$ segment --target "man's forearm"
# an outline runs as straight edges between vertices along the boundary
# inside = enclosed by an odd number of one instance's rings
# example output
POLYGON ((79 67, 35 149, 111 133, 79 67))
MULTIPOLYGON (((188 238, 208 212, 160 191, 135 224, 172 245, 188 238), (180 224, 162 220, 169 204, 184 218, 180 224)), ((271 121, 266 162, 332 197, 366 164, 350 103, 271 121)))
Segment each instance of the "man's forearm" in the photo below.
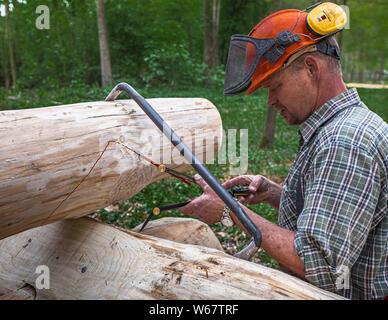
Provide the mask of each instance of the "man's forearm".
MULTIPOLYGON (((294 245, 295 232, 282 228, 263 218, 243 205, 244 210, 249 216, 253 222, 258 226, 262 234, 262 248, 274 259, 280 264, 284 266, 302 278, 305 278, 305 268, 296 251, 294 245)), ((247 234, 247 231, 233 214, 232 215, 233 219, 239 227, 241 227, 247 234)))

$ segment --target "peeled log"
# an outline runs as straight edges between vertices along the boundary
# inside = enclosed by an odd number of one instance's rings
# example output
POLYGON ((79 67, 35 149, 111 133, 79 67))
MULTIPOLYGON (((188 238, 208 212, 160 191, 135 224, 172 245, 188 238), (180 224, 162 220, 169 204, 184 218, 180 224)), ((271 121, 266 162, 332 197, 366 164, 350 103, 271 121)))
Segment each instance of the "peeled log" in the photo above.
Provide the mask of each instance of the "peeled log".
MULTIPOLYGON (((170 240, 178 243, 199 245, 224 251, 221 244, 212 230, 208 225, 201 221, 195 219, 187 218, 166 217, 159 219, 151 220, 141 234, 150 235, 159 238, 170 240)), ((139 233, 142 224, 141 224, 131 230, 139 233)))
MULTIPOLYGON (((28 229, 63 219, 83 216, 121 200, 127 199, 138 193, 144 186, 168 176, 159 172, 157 168, 125 147, 129 147, 159 163, 162 162, 179 171, 184 171, 191 168, 179 153, 163 135, 133 100, 117 100, 112 102, 101 101, 34 109, 5 111, 0 112, 0 212, 0 239, 28 229), (107 149, 90 174, 68 199, 60 204, 88 173, 107 145, 107 149)), ((147 100, 169 125, 196 154, 199 159, 206 163, 213 159, 221 143, 222 135, 222 123, 218 111, 210 101, 200 98, 159 98, 147 100)))
POLYGON ((322 290, 290 275, 267 267, 233 257, 218 250, 196 245, 182 244, 130 231, 124 231, 88 218, 81 218, 62 221, 23 232, 0 241, 0 299, 18 296, 21 288, 36 289, 30 298, 42 299, 215 299, 342 299, 342 297, 322 290), (49 289, 37 289, 36 282, 39 275, 35 271, 40 264, 49 267, 50 276, 49 289))

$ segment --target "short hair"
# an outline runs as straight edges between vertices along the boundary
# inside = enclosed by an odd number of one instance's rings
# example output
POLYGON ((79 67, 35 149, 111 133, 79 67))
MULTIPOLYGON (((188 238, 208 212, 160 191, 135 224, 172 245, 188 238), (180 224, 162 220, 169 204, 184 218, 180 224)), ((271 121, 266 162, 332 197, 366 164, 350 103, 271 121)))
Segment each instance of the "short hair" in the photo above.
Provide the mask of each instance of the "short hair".
MULTIPOLYGON (((303 54, 292 62, 290 66, 293 70, 298 71, 302 69, 303 67, 304 58, 308 55, 312 55, 317 57, 326 62, 330 70, 334 73, 342 74, 341 64, 341 60, 336 59, 332 56, 327 55, 317 51, 315 52, 308 52, 303 54)), ((323 41, 337 49, 341 57, 341 55, 339 46, 334 36, 330 36, 322 40, 323 41)))

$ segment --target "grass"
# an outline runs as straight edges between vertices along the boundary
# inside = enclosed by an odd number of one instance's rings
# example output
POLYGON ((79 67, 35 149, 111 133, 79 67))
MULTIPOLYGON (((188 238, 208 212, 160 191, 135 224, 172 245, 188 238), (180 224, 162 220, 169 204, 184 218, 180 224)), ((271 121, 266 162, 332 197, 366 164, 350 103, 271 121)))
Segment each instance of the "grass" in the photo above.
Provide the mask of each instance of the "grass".
MULTIPOLYGON (((260 149, 260 142, 266 118, 267 102, 266 92, 261 90, 250 96, 223 97, 221 88, 194 88, 176 91, 165 89, 144 90, 137 88, 140 94, 147 98, 158 97, 201 97, 206 98, 216 105, 220 113, 224 129, 248 129, 249 136, 248 169, 248 174, 259 174, 264 175, 280 183, 285 179, 295 157, 298 143, 297 127, 287 125, 281 116, 277 118, 275 142, 272 150, 260 149)), ((163 203, 167 204, 185 201, 201 194, 201 189, 197 186, 188 186, 176 179, 165 179, 147 186, 133 198, 114 204, 91 215, 106 222, 130 229, 143 222, 156 203, 163 198, 163 203)), ((102 100, 109 92, 111 88, 81 87, 77 84, 65 88, 37 89, 7 92, 0 88, 0 110, 31 108, 81 102, 102 100)), ((243 232, 236 227, 227 229, 217 222, 212 228, 221 242, 226 252, 232 254, 243 247, 249 240, 243 232)), ((388 122, 388 110, 385 103, 388 97, 388 90, 358 89, 361 98, 368 107, 379 115, 388 122)), ((277 212, 265 203, 248 207, 272 222, 277 222, 277 212)), ((221 181, 225 181, 229 177, 229 164, 218 164, 215 160, 215 164, 207 165, 211 172, 221 181)), ((276 268, 278 264, 261 250, 252 260, 276 268)), ((162 212, 157 218, 168 216, 183 217, 177 210, 162 212)))

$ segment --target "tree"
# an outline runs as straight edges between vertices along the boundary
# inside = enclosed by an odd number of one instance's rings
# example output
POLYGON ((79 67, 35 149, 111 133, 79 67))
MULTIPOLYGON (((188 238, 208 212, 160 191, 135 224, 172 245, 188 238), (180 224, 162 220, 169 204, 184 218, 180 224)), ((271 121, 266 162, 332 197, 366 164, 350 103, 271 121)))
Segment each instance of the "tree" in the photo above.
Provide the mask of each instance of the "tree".
POLYGON ((203 61, 206 65, 210 66, 211 64, 211 50, 212 34, 210 10, 210 0, 203 0, 204 14, 204 46, 203 61))
POLYGON ((384 72, 384 54, 385 54, 384 50, 381 50, 380 62, 380 66, 378 76, 378 81, 382 81, 383 80, 384 72))
POLYGON ((9 15, 9 1, 5 0, 5 11, 6 25, 8 42, 9 56, 10 63, 11 69, 12 82, 13 86, 16 86, 17 79, 16 76, 16 67, 14 54, 13 43, 13 39, 12 32, 9 15))
POLYGON ((218 63, 218 36, 219 28, 220 8, 220 4, 221 0, 213 0, 213 7, 212 28, 212 40, 211 61, 210 66, 213 70, 217 67, 218 63))
POLYGON ((1 47, 2 69, 2 73, 6 90, 10 89, 9 88, 10 82, 8 70, 8 59, 6 49, 6 35, 5 28, 0 27, 1 35, 0 33, 1 39, 1 47))
POLYGON ((96 5, 98 28, 98 32, 100 51, 101 75, 101 80, 102 86, 105 86, 111 84, 113 80, 112 78, 111 63, 110 57, 108 36, 106 18, 105 13, 104 0, 96 0, 96 5))
MULTIPOLYGON (((276 125, 277 111, 274 107, 270 106, 268 106, 267 112, 267 116, 265 125, 261 142, 260 147, 269 149, 273 147, 275 132, 276 125)), ((281 0, 272 0, 271 3, 271 10, 270 8, 271 13, 278 11, 281 7, 281 0)))
POLYGON ((210 9, 210 0, 203 0, 204 12, 204 52, 203 59, 204 63, 208 65, 211 69, 215 69, 218 64, 218 34, 219 30, 220 10, 220 6, 221 0, 213 0, 212 12, 210 9))

